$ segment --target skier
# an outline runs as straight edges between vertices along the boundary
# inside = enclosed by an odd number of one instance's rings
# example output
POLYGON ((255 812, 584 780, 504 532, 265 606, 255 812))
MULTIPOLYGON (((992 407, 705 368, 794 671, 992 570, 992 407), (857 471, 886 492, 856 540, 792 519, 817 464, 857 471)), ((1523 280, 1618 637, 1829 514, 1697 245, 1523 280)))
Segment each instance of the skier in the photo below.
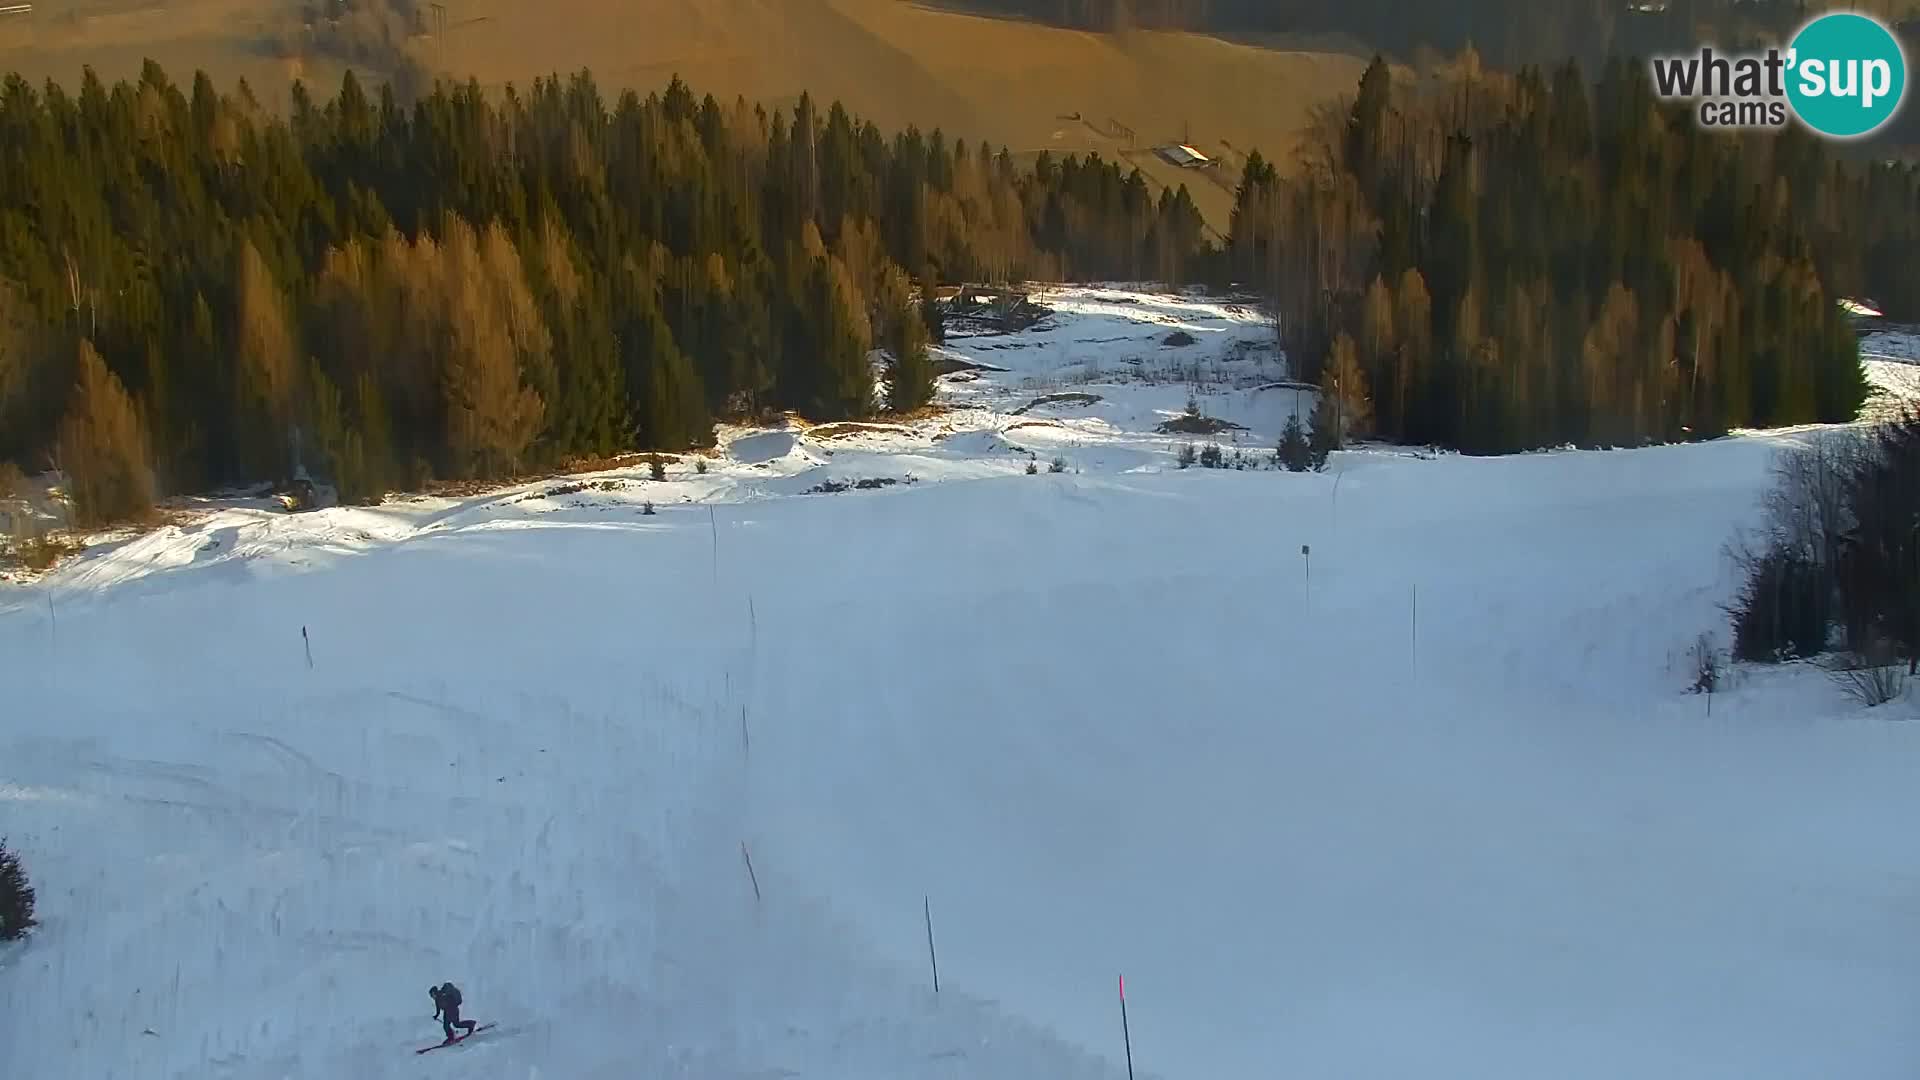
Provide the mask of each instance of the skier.
POLYGON ((458 988, 449 981, 442 985, 429 988, 429 993, 436 1006, 435 1018, 442 1021, 447 1043, 455 1041, 455 1028, 463 1028, 466 1035, 472 1035, 477 1021, 461 1019, 459 1011, 462 1003, 462 997, 458 988))

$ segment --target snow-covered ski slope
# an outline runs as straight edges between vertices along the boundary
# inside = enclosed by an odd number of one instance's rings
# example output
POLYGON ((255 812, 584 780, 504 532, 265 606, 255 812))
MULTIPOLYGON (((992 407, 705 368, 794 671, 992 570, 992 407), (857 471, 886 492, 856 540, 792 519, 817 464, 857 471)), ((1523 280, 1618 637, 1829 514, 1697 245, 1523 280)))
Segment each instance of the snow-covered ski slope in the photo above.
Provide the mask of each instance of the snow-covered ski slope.
POLYGON ((1155 381, 1194 353, 1205 407, 1264 448, 1292 405, 1251 316, 1219 306, 1108 290, 1065 293, 1051 329, 951 343, 953 355, 998 367, 942 391, 962 409, 903 430, 735 432, 704 475, 682 460, 658 483, 642 469, 480 495, 289 515, 231 506, 90 553, 41 582, 0 590, 0 826, 40 887, 41 930, 0 953, 0 1078, 833 1078, 1117 1078, 1125 1075, 1115 978, 1124 973, 1138 1075, 1199 1080, 1286 1078, 1906 1078, 1920 1065, 1920 733, 1910 704, 1863 711, 1804 669, 1753 673, 1712 701, 1687 694, 1686 648, 1734 588, 1720 547, 1753 513, 1774 450, 1804 431, 1638 451, 1473 458, 1356 451, 1320 475, 1176 469, 1157 423, 1185 407, 1186 386, 1155 381), (428 985, 448 978, 493 1033, 435 1054, 428 985), (822 483, 883 479, 891 488, 801 496, 822 483), (931 909, 941 984, 933 993, 923 912, 931 909), (1036 396, 1097 393, 1020 412, 1036 396), (1162 346, 1178 323, 1197 343, 1162 346))

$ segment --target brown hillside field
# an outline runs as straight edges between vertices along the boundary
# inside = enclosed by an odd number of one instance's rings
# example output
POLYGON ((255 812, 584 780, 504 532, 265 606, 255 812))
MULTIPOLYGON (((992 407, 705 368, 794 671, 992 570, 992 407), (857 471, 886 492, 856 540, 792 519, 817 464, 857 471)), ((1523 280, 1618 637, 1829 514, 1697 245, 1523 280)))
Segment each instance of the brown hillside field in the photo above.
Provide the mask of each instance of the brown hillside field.
MULTIPOLYGON (((1330 44, 1304 50, 1183 33, 1100 35, 951 12, 906 0, 445 0, 445 36, 422 35, 409 45, 431 68, 493 88, 589 68, 609 97, 619 89, 657 90, 677 73, 697 90, 784 106, 807 89, 822 103, 836 99, 890 131, 911 124, 1028 153, 1096 151, 1134 161, 1158 183, 1185 181, 1212 225, 1224 231, 1239 159, 1251 148, 1286 163, 1312 105, 1353 91, 1366 57, 1330 44), (1165 165, 1150 153, 1151 146, 1184 139, 1225 165, 1200 173, 1165 165)), ((297 25, 295 0, 37 0, 32 15, 0 17, 0 68, 73 85, 88 64, 108 80, 137 76, 143 58, 152 57, 182 84, 202 68, 223 88, 244 76, 265 105, 280 107, 293 78, 305 78, 316 93, 330 93, 344 68, 337 61, 284 59, 275 44, 297 25)))

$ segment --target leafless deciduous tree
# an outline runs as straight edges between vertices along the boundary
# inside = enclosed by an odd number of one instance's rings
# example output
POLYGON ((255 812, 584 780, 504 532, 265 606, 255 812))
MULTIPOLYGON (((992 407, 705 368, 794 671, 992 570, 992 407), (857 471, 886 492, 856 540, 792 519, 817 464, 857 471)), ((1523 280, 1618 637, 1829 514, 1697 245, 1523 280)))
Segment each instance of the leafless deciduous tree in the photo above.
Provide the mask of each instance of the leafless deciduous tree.
POLYGON ((1893 643, 1888 641, 1880 641, 1868 646, 1865 651, 1842 654, 1829 668, 1831 676, 1847 696, 1864 706, 1875 707, 1893 702, 1904 695, 1907 684, 1907 673, 1893 643))

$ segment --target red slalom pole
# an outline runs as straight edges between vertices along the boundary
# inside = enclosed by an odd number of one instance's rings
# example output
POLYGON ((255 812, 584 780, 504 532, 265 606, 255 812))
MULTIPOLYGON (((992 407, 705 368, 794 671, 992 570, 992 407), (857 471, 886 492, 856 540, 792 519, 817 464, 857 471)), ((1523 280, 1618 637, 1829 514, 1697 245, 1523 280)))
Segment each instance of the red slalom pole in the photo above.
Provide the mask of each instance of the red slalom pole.
POLYGON ((1123 1024, 1123 1038, 1125 1042, 1127 1067, 1129 1080, 1133 1080, 1133 1065, 1131 1057, 1130 1034, 1127 1018, 1126 1003, 1124 989, 1124 976, 1120 975, 1118 983, 1120 1006, 1123 1024))

